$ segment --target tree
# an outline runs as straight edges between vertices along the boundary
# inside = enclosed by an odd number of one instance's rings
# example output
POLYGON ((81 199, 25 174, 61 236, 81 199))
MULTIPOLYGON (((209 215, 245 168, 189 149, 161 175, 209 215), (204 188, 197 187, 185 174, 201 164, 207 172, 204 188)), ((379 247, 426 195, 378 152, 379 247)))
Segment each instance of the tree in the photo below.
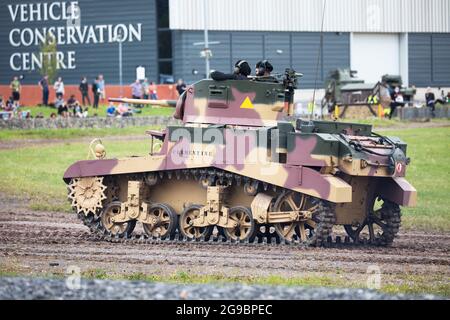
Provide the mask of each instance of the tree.
POLYGON ((57 48, 56 39, 49 33, 45 36, 45 40, 40 46, 40 51, 42 55, 42 65, 39 73, 43 76, 47 75, 49 83, 53 83, 56 79, 58 71, 57 68, 57 59, 56 61, 57 48))

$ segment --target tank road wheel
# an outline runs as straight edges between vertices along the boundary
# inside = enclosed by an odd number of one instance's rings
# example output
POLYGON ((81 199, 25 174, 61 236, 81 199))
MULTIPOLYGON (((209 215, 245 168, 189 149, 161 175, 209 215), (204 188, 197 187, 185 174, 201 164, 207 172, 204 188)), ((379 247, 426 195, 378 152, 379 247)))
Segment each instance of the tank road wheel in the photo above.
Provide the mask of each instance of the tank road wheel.
POLYGON ((113 201, 106 206, 101 214, 101 222, 102 226, 114 236, 124 237, 128 236, 132 233, 134 229, 136 224, 136 220, 133 220, 122 223, 115 223, 111 221, 111 218, 121 213, 121 201, 113 201))
POLYGON ((241 206, 237 206, 233 207, 229 210, 229 218, 237 224, 235 227, 229 228, 223 228, 224 233, 227 239, 231 239, 236 241, 241 240, 248 240, 254 236, 255 230, 255 222, 252 216, 251 208, 241 206))
POLYGON ((103 183, 103 177, 85 177, 83 178, 78 178, 72 179, 68 186, 69 198, 71 202, 72 207, 76 210, 77 213, 86 215, 90 214, 97 214, 97 212, 103 208, 103 202, 106 198, 105 191, 107 187, 103 183))
POLYGON ((391 245, 399 230, 401 221, 401 214, 400 207, 396 204, 390 201, 381 199, 376 197, 369 207, 366 218, 362 224, 358 226, 346 225, 344 227, 347 233, 352 240, 357 243, 362 242, 367 242, 378 245, 386 246, 391 245))
POLYGON ((192 205, 185 208, 185 209, 180 216, 179 221, 179 230, 182 235, 190 239, 198 239, 202 237, 206 237, 210 235, 213 229, 213 226, 203 227, 197 227, 193 226, 193 221, 198 217, 200 213, 201 205, 192 205))
POLYGON ((280 195, 277 199, 273 207, 273 211, 311 211, 311 219, 303 221, 295 221, 287 223, 280 223, 274 224, 275 230, 281 239, 289 243, 297 239, 302 243, 310 245, 315 245, 319 246, 325 243, 332 230, 335 220, 335 215, 332 206, 325 201, 299 193, 290 191, 280 195))
POLYGON ((148 215, 154 222, 153 224, 149 224, 143 223, 143 228, 146 234, 151 237, 156 237, 165 238, 174 234, 178 223, 178 217, 174 210, 169 206, 164 204, 158 203, 160 204, 154 204, 150 206, 148 215))

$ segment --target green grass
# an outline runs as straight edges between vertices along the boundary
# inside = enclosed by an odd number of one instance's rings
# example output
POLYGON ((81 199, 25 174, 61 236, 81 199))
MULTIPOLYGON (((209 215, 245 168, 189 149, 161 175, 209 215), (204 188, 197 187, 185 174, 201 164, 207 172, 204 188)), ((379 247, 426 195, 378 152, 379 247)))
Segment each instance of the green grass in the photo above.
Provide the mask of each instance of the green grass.
MULTIPOLYGON (((148 105, 141 109, 139 109, 141 113, 135 113, 134 116, 154 116, 158 115, 167 116, 171 116, 174 112, 174 108, 169 108, 154 106, 150 106, 148 105)), ((57 109, 51 107, 41 106, 26 106, 18 109, 21 111, 30 111, 32 116, 34 117, 40 113, 42 113, 47 119, 53 113, 57 113, 57 109)), ((107 114, 106 111, 108 107, 107 105, 100 105, 98 109, 95 109, 89 106, 89 116, 93 116, 95 114, 102 117, 106 117, 107 114)))
POLYGON ((417 228, 445 231, 450 231, 450 202, 449 198, 450 190, 450 127, 444 127, 443 128, 413 129, 400 130, 382 132, 386 135, 398 136, 408 144, 407 154, 411 159, 411 163, 407 171, 407 180, 411 182, 418 191, 418 206, 414 208, 404 208, 403 213, 403 227, 410 228, 417 228))
MULTIPOLYGON (((450 127, 436 128, 408 129, 382 132, 391 135, 398 136, 408 143, 408 156, 413 160, 407 171, 407 178, 418 190, 418 206, 414 208, 403 208, 403 227, 446 232, 450 231, 450 213, 448 196, 450 192, 450 127)), ((48 210, 69 211, 69 207, 66 197, 66 187, 62 180, 63 173, 68 166, 75 161, 85 159, 88 152, 88 147, 86 143, 73 143, 68 141, 51 145, 39 145, 18 149, 0 150, 0 174, 2 182, 0 186, 0 191, 8 195, 29 199, 31 208, 38 210, 48 210)), ((136 155, 145 155, 149 149, 149 141, 109 141, 104 139, 108 158, 136 155)), ((128 128, 124 129, 100 129, 96 131, 82 131, 88 136, 95 132, 94 136, 121 134, 125 131, 129 133, 142 133, 142 128, 128 128)), ((8 132, 0 132, 0 136, 5 140, 18 136, 8 132)), ((61 129, 62 136, 66 138, 73 137, 79 137, 82 133, 63 134, 61 129)), ((50 137, 55 137, 52 130, 45 133, 50 137)), ((30 137, 35 133, 30 132, 30 137)))

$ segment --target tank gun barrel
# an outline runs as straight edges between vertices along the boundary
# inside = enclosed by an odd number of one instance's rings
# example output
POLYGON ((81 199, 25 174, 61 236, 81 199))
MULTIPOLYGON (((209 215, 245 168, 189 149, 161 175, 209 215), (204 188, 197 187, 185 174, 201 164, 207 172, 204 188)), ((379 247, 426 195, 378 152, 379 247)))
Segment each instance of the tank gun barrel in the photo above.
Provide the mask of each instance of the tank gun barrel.
POLYGON ((132 104, 147 104, 159 106, 164 107, 176 107, 177 100, 159 100, 139 99, 119 98, 109 98, 108 100, 111 102, 123 103, 132 104))

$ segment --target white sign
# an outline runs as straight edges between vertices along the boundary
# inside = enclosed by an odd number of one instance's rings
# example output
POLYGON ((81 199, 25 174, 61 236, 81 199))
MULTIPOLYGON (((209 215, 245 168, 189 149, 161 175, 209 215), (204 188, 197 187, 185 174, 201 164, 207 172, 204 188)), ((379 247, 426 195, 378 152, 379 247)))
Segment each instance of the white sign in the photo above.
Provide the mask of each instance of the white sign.
POLYGON ((60 50, 66 45, 100 44, 117 42, 117 35, 121 34, 121 42, 142 42, 142 23, 87 25, 82 25, 82 11, 77 1, 56 1, 52 2, 30 3, 14 3, 6 5, 13 27, 9 32, 8 38, 10 47, 16 48, 17 52, 12 53, 9 59, 11 71, 32 71, 41 69, 43 59, 50 59, 47 53, 36 52, 36 48, 44 42, 48 36, 48 42, 57 44, 56 60, 58 69, 76 69, 76 51, 66 51, 60 50), (44 22, 52 21, 57 25, 49 27, 48 23, 39 28, 27 28, 27 22, 44 22), (66 21, 65 25, 61 26, 59 21, 66 21))
POLYGON ((146 78, 145 73, 145 67, 141 66, 138 66, 136 69, 136 79, 140 80, 144 80, 146 78))

